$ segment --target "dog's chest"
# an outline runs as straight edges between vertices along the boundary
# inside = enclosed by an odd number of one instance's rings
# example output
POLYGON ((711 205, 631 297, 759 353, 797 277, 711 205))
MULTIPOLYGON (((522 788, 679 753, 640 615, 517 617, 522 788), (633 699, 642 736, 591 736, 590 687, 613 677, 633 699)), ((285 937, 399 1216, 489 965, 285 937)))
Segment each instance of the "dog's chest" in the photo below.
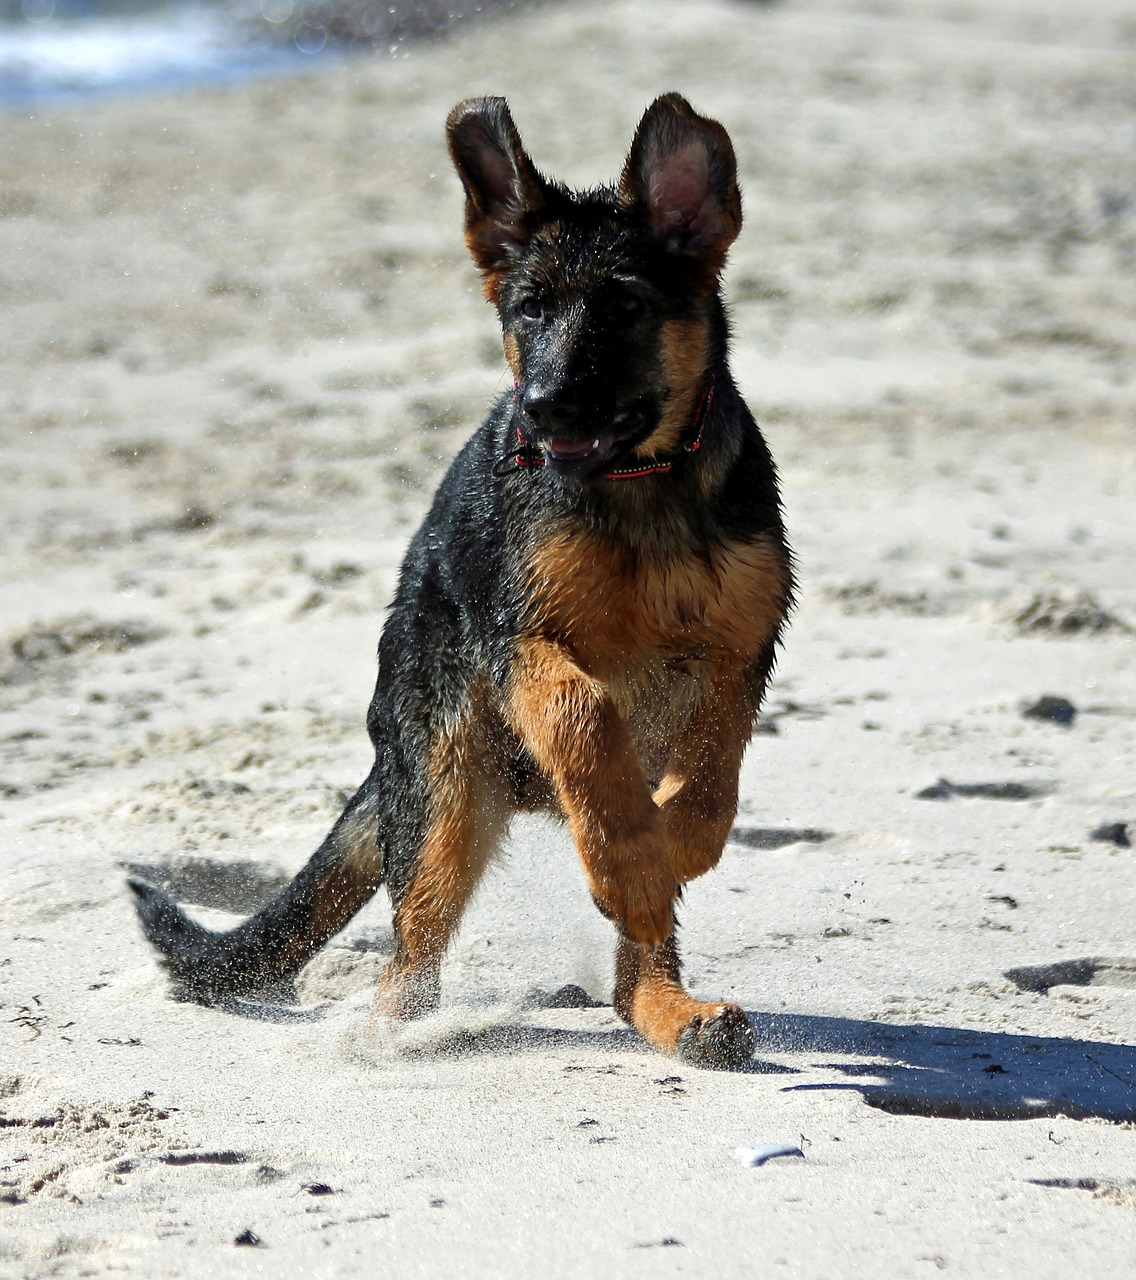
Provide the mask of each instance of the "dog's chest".
POLYGON ((534 553, 531 592, 531 629, 563 644, 586 671, 600 679, 649 690, 686 683, 717 663, 751 662, 777 628, 785 605, 785 564, 779 545, 766 539, 696 547, 665 557, 640 557, 591 533, 569 532, 547 540, 534 553))
POLYGON ((575 532, 544 542, 533 559, 531 630, 563 646, 584 671, 603 682, 624 719, 648 776, 661 777, 671 748, 724 669, 748 666, 768 644, 784 616, 787 570, 780 544, 766 540, 692 548, 666 558, 637 557, 588 533, 575 532))

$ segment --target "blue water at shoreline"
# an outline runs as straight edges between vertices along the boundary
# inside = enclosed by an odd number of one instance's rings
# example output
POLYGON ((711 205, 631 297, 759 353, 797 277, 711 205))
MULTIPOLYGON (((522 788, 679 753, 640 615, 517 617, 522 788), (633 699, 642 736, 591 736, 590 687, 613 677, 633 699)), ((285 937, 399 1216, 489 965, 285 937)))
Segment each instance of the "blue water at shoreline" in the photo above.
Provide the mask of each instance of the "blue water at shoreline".
POLYGON ((133 13, 101 12, 97 1, 73 6, 66 15, 59 15, 51 0, 24 0, 24 9, 40 19, 0 22, 0 111, 189 87, 201 84, 233 82, 258 76, 294 73, 341 54, 313 40, 304 50, 294 44, 255 40, 248 24, 242 25, 218 9, 195 5, 172 5, 133 13))

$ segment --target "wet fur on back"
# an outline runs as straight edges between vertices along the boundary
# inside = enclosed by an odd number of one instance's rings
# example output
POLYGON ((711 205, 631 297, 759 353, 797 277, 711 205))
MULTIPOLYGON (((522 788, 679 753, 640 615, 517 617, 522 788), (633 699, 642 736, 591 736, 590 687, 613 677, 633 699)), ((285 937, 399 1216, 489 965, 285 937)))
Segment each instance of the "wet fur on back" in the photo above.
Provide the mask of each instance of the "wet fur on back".
POLYGON ((292 976, 385 883, 394 908, 395 950, 375 997, 379 1013, 404 1019, 431 1010, 439 998, 441 961, 467 903, 514 812, 542 808, 568 821, 597 906, 618 928, 615 1008, 655 1046, 704 1065, 737 1066, 752 1052, 752 1031, 738 1006, 694 1000, 681 985, 674 912, 682 885, 716 865, 736 812, 738 775, 791 600, 792 582, 773 464, 759 430, 732 381, 727 361, 728 327, 718 285, 726 254, 742 223, 734 154, 725 130, 670 93, 647 109, 616 186, 578 194, 541 176, 526 153, 503 99, 475 99, 457 106, 447 121, 450 151, 466 194, 466 241, 502 324, 504 352, 515 381, 451 465, 406 553, 393 606, 380 640, 378 680, 366 722, 376 756, 371 772, 313 858, 276 900, 228 934, 206 931, 145 881, 132 880, 143 928, 182 990, 203 1001, 222 1000, 292 976))

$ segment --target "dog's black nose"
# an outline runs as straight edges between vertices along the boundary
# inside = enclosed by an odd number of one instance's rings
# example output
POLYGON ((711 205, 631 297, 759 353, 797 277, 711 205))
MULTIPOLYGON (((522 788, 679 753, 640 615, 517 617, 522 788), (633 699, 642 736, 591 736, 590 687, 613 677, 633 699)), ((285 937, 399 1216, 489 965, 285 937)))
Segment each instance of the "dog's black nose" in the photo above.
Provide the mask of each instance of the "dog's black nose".
POLYGON ((580 406, 578 401, 566 394, 552 395, 544 394, 539 388, 525 395, 522 403, 525 414, 538 428, 555 433, 559 433, 571 427, 580 415, 580 406))

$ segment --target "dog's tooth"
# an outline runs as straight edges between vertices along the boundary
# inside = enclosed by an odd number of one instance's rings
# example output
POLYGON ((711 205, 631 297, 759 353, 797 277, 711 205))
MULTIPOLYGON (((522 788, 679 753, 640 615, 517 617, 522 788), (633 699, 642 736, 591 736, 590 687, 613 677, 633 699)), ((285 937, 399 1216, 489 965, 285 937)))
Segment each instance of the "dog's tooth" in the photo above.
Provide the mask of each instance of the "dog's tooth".
POLYGON ((598 450, 600 446, 600 442, 599 437, 592 442, 592 449, 598 450))

